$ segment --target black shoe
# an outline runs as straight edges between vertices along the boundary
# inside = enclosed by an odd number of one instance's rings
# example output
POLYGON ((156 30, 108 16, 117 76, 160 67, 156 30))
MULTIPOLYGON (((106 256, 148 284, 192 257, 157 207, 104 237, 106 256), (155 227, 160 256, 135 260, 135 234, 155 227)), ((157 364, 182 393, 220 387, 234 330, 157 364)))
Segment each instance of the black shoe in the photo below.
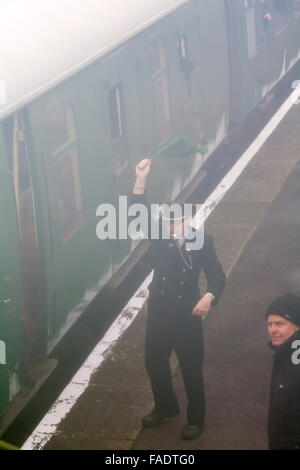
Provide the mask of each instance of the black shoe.
POLYGON ((151 428, 159 426, 163 423, 164 419, 164 417, 154 410, 151 413, 143 417, 142 420, 143 427, 147 428, 151 428))
POLYGON ((192 440, 200 436, 202 433, 204 429, 204 425, 198 426, 199 425, 186 424, 183 428, 182 435, 182 439, 187 440, 192 440))

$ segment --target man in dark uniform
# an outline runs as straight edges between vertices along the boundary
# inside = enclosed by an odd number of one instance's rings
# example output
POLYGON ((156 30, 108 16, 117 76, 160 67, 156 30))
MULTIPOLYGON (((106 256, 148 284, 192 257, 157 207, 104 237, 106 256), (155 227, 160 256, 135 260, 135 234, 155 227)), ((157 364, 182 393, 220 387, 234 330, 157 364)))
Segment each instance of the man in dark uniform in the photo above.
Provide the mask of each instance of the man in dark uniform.
POLYGON ((270 395, 268 419, 269 450, 289 450, 296 449, 300 450, 300 298, 292 294, 288 293, 274 300, 268 308, 265 315, 267 320, 268 332, 271 339, 269 346, 275 351, 273 368, 270 389, 270 395))
MULTIPOLYGON (((203 342, 202 319, 208 312, 212 304, 216 303, 225 286, 225 275, 216 255, 212 238, 208 235, 204 235, 204 244, 202 248, 188 251, 184 239, 177 240, 174 233, 175 229, 174 223, 170 223, 171 240, 160 239, 152 241, 150 252, 151 263, 154 268, 153 280, 149 287, 148 312, 148 319, 145 344, 145 366, 151 382, 155 405, 153 411, 142 419, 143 427, 154 427, 160 425, 165 418, 176 416, 179 412, 177 400, 173 390, 169 361, 172 350, 175 350, 182 373, 188 400, 187 417, 188 423, 183 427, 182 439, 193 439, 199 436, 203 430, 205 415, 205 400, 203 380, 203 342), (203 268, 207 279, 207 293, 200 298, 198 281, 200 273, 203 268)), ((144 194, 147 176, 150 168, 151 160, 145 159, 136 166, 136 181, 132 196, 132 202, 147 204, 146 198, 144 194)))

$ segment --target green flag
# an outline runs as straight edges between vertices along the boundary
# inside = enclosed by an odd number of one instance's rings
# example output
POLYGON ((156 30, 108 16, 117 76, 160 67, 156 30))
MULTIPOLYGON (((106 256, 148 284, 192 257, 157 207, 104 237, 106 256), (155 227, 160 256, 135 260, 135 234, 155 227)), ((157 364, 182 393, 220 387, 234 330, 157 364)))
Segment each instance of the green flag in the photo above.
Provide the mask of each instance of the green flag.
POLYGON ((191 142, 185 135, 181 135, 170 141, 164 146, 156 153, 149 158, 152 160, 154 160, 158 158, 165 157, 181 158, 185 157, 194 153, 199 153, 203 155, 208 152, 208 147, 205 145, 198 146, 191 142))

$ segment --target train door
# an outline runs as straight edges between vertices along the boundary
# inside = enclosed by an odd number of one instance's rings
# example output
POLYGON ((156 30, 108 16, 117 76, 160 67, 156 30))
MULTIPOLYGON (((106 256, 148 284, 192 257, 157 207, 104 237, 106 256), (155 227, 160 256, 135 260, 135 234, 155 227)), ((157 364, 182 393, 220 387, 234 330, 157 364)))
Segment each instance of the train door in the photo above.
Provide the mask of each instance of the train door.
POLYGON ((21 324, 20 320, 21 310, 21 292, 18 225, 16 210, 15 196, 13 176, 5 156, 4 139, 0 131, 0 416, 3 414, 12 398, 17 394, 20 389, 23 351, 23 338, 21 334, 21 324))
POLYGON ((33 144, 37 158, 37 172, 40 178, 41 186, 39 202, 43 215, 43 260, 45 264, 45 300, 44 311, 47 318, 47 343, 48 353, 52 350, 63 335, 72 325, 82 312, 86 305, 76 311, 75 307, 80 304, 87 286, 92 282, 88 276, 88 266, 86 262, 86 248, 89 244, 84 237, 86 233, 83 202, 82 179, 78 132, 75 119, 74 107, 70 90, 60 93, 53 92, 47 95, 30 107, 29 116, 33 131, 33 144))
MULTIPOLYGON (((103 82, 105 85, 106 96, 104 96, 106 113, 105 120, 108 126, 106 143, 107 149, 106 153, 110 161, 113 177, 113 203, 116 208, 118 215, 119 201, 119 196, 128 194, 133 183, 133 169, 130 160, 129 131, 128 133, 130 99, 129 84, 130 78, 128 72, 128 50, 127 46, 123 46, 104 60, 102 64, 103 76, 103 82)), ((112 240, 112 260, 113 274, 129 255, 131 251, 131 242, 125 236, 123 240, 117 236, 116 240, 112 240)), ((130 114, 134 115, 134 110, 130 107, 130 114)), ((118 227, 118 232, 121 227, 118 227)))
POLYGON ((14 118, 13 129, 13 174, 16 202, 18 223, 19 241, 20 260, 23 298, 23 318, 26 343, 37 343, 39 338, 40 330, 40 321, 38 309, 39 299, 39 278, 37 233, 35 207, 32 184, 31 169, 29 164, 28 143, 23 120, 20 114, 16 114, 14 118))

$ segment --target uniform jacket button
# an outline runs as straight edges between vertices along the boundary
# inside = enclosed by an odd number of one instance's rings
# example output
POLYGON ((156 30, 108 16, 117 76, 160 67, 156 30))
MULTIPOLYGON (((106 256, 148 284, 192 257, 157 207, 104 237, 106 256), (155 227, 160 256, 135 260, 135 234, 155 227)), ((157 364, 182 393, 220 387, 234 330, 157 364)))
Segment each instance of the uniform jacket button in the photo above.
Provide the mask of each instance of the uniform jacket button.
POLYGON ((184 268, 183 267, 182 272, 186 272, 186 269, 184 268))
POLYGON ((162 276, 162 280, 165 281, 166 279, 165 275, 163 278, 162 276))
POLYGON ((160 293, 161 293, 162 296, 164 293, 163 289, 160 293))
POLYGON ((178 299, 181 299, 182 297, 182 295, 180 295, 179 294, 178 299))
POLYGON ((180 285, 184 285, 184 282, 182 281, 181 280, 180 285))

